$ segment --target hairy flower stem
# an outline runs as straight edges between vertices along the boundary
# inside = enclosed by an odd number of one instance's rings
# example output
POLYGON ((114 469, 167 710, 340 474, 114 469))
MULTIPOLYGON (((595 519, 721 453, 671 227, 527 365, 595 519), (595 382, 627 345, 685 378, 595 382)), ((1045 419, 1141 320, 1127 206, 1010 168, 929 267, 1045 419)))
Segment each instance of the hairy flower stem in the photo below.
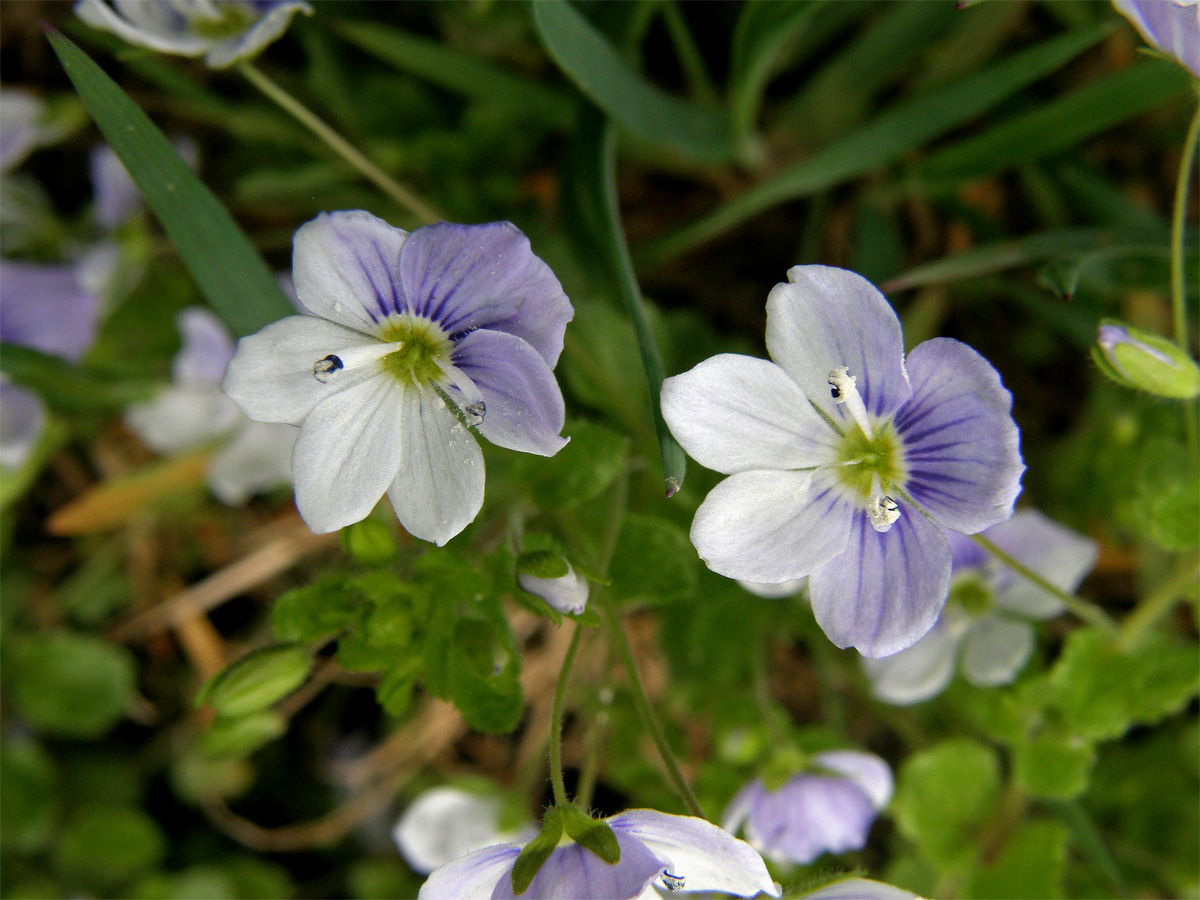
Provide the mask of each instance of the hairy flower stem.
POLYGON ((1060 601, 1077 617, 1109 634, 1116 633, 1116 623, 1096 605, 1066 592, 1020 562, 998 547, 993 542, 979 534, 969 535, 969 537, 1002 563, 1020 575, 1051 594, 1060 601))
MULTIPOLYGON (((1171 254, 1170 258, 1171 288, 1175 341, 1182 351, 1190 356, 1191 350, 1187 327, 1184 236, 1188 204, 1190 179, 1196 156, 1197 146, 1200 141, 1200 105, 1192 119, 1185 139, 1175 192, 1171 228, 1171 254)), ((1191 458, 1195 458, 1198 448, 1197 406, 1195 400, 1187 400, 1183 404, 1188 444, 1191 458)))
POLYGON ((307 107, 277 84, 249 61, 238 64, 238 69, 254 86, 311 131, 354 168, 402 207, 410 211, 423 224, 430 224, 441 221, 444 217, 388 175, 342 137, 307 107))
POLYGON ((1115 644, 1118 649, 1124 651, 1131 650, 1154 625, 1171 610, 1175 603, 1194 582, 1200 571, 1200 554, 1193 553, 1181 561, 1170 578, 1155 591, 1142 599, 1134 609, 1122 622, 1118 631, 1115 644))
POLYGON ((612 640, 621 656, 639 714, 657 748, 673 787, 691 814, 703 818, 707 818, 690 788, 668 743, 645 690, 629 640, 622 626, 613 600, 605 590, 599 590, 597 600, 601 616, 612 640))
POLYGON ((553 699, 550 730, 549 753, 549 764, 555 807, 564 807, 568 804, 563 773, 562 752, 563 702, 566 688, 583 631, 577 623, 573 623, 574 630, 559 675, 553 699))

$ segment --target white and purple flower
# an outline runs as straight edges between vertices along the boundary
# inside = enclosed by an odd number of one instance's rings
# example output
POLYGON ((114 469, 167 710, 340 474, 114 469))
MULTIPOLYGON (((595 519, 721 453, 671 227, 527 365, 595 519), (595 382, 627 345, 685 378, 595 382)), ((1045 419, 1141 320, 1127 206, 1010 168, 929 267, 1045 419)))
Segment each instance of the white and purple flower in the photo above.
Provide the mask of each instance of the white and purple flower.
POLYGON ((1193 75, 1200 76, 1200 0, 1113 0, 1114 5, 1137 29, 1146 41, 1172 57, 1191 71, 1193 75))
MULTIPOLYGON (((759 854, 752 847, 705 820, 642 809, 627 811, 604 821, 612 829, 620 849, 620 861, 610 864, 590 849, 568 840, 553 850, 520 897, 525 900, 658 900, 664 893, 689 892, 714 892, 743 897, 780 894, 759 854)), ((513 900, 512 869, 523 847, 516 843, 491 846, 447 864, 434 871, 419 892, 419 900, 513 900)))
POLYGON ((540 577, 526 573, 518 573, 518 583, 521 589, 540 598, 553 609, 563 614, 578 615, 583 613, 587 605, 589 594, 589 581, 567 562, 567 574, 557 577, 540 577))
POLYGON ((774 362, 733 354, 718 355, 663 383, 662 409, 673 435, 700 464, 729 475, 704 499, 693 521, 690 538, 707 565, 717 573, 748 582, 777 583, 807 575, 816 620, 835 644, 884 657, 912 644, 932 627, 948 595, 951 551, 939 527, 972 534, 1010 517, 1023 470, 1017 428, 1011 417, 1011 396, 990 364, 968 345, 940 337, 922 343, 905 358, 900 323, 882 294, 858 274, 827 266, 797 266, 772 290, 767 303, 767 347, 774 362))
POLYGON ((875 755, 857 751, 829 751, 814 756, 810 767, 792 776, 778 788, 768 789, 762 779, 754 779, 736 794, 725 813, 723 827, 731 833, 742 831, 747 842, 770 860, 783 864, 808 864, 825 852, 836 853, 860 849, 866 844, 869 831, 878 814, 890 801, 893 791, 893 778, 888 763, 875 755))
POLYGON ((112 33, 132 44, 165 53, 193 57, 203 56, 210 67, 223 68, 254 56, 284 33, 296 13, 312 14, 312 7, 304 0, 77 0, 75 9, 78 16, 92 26, 112 33))
POLYGON ((182 311, 176 319, 184 343, 172 364, 173 385, 160 390, 154 398, 126 410, 125 423, 156 453, 173 454, 213 442, 221 442, 209 465, 207 481, 216 498, 229 505, 243 505, 251 495, 291 481, 291 453, 299 431, 291 425, 251 422, 219 388, 226 366, 234 353, 234 344, 224 324, 209 310, 197 306, 182 311))
POLYGON ((551 269, 532 252, 526 236, 508 222, 469 226, 441 223, 407 233, 361 210, 324 214, 300 228, 294 239, 293 278, 300 305, 311 314, 286 318, 240 341, 222 387, 253 420, 302 425, 292 460, 297 507, 313 532, 331 532, 365 517, 386 492, 403 527, 417 537, 443 545, 475 519, 484 499, 484 460, 472 430, 501 447, 551 457, 563 446, 564 400, 553 373, 573 309, 551 269))
POLYGON ((537 836, 537 829, 530 820, 509 828, 501 828, 503 805, 500 797, 476 792, 453 786, 438 786, 422 793, 406 809, 394 829, 393 837, 402 856, 414 871, 426 874, 451 861, 491 845, 505 843, 525 843, 537 836))
MULTIPOLYGON (((1061 600, 989 557, 983 548, 961 535, 948 534, 953 560, 953 582, 949 600, 935 628, 913 646, 887 658, 863 660, 875 697, 895 705, 908 705, 936 696, 949 684, 958 665, 967 681, 982 688, 1010 683, 1027 662, 1033 650, 1035 635, 1031 621, 1050 619, 1064 611, 1061 600)), ((1096 543, 1054 522, 1035 510, 1020 510, 1009 520, 987 529, 983 534, 1001 549, 1063 591, 1073 591, 1094 564, 1099 551, 1096 543)))

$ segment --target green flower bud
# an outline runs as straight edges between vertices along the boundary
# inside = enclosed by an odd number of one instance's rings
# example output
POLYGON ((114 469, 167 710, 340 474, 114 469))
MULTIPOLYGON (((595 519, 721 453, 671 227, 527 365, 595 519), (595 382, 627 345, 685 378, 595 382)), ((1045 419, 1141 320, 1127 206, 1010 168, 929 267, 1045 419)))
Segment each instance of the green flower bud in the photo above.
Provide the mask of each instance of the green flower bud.
POLYGON ((287 723, 280 714, 270 710, 264 710, 244 716, 230 717, 221 716, 214 720, 199 742, 199 748, 206 757, 223 759, 245 757, 257 750, 263 745, 279 737, 286 731, 287 723))
POLYGON ((1093 356, 1103 372, 1118 383, 1161 396, 1184 399, 1193 398, 1200 394, 1200 369, 1192 359, 1175 344, 1163 337, 1128 326, 1116 320, 1104 319, 1098 327, 1098 347, 1093 348, 1093 356))
POLYGON ((301 644, 281 644, 255 651, 238 660, 208 681, 197 694, 195 701, 197 705, 209 702, 221 716, 235 717, 242 716, 264 709, 298 688, 308 677, 311 665, 310 654, 301 644))
POLYGON ((380 565, 388 562, 395 558, 398 548, 396 537, 392 528, 381 520, 368 518, 345 527, 340 532, 339 537, 343 547, 357 562, 367 565, 380 565))

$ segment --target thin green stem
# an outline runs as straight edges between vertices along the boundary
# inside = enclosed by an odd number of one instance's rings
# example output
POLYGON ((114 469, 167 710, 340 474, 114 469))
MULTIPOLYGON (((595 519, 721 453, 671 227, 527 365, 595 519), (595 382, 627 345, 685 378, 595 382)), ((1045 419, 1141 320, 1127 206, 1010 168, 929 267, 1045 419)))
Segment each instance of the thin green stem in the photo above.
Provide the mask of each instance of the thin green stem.
POLYGON ((385 173, 379 167, 351 145, 306 106, 286 91, 250 62, 243 62, 238 65, 239 71, 259 90, 311 131, 361 174, 373 183, 400 206, 408 210, 423 224, 429 224, 444 219, 439 213, 385 173))
POLYGON ((621 657, 639 714, 657 748, 672 785, 691 814, 702 818, 706 818, 698 802, 690 788, 667 741, 661 725, 646 693, 630 643, 622 625, 613 600, 605 591, 601 590, 597 598, 599 610, 609 634, 621 657))
POLYGON ((719 98, 705 66, 703 55, 696 44, 678 3, 672 0, 660 6, 664 22, 674 47, 678 61, 688 81, 692 94, 701 102, 716 103, 719 98))
POLYGON ((1015 572, 1049 593, 1059 600, 1077 617, 1110 634, 1115 632, 1116 628, 1115 622, 1095 604, 1066 592, 1020 562, 980 534, 968 536, 981 547, 1015 572))
POLYGON ((555 807, 565 807, 568 803, 563 773, 562 758, 562 740, 563 710, 565 690, 583 632, 578 623, 573 623, 574 630, 561 669, 553 698, 550 731, 549 750, 550 771, 555 807))
MULTIPOLYGON (((1185 139, 1174 199, 1171 230, 1171 256, 1170 260, 1171 288, 1175 341, 1182 351, 1190 356, 1191 351, 1187 325, 1184 236, 1189 197, 1190 180, 1196 157, 1197 146, 1200 141, 1200 102, 1192 119, 1185 139)), ((1199 446, 1196 402, 1188 400, 1183 403, 1186 433, 1191 457, 1195 458, 1199 446)))
POLYGON ((1181 561, 1169 579, 1155 591, 1142 599, 1130 614, 1121 622, 1114 645, 1124 652, 1132 649, 1141 639, 1161 618, 1167 614, 1189 586, 1194 584, 1200 572, 1200 554, 1194 553, 1181 561))

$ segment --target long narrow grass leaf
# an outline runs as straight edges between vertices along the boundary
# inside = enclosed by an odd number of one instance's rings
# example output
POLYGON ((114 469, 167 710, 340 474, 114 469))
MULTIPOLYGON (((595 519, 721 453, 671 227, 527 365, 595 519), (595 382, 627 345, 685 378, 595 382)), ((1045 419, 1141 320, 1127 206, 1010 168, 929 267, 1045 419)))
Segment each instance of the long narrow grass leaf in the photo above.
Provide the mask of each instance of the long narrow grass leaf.
POLYGON ((183 261, 208 302, 237 335, 246 335, 295 311, 270 270, 226 209, 187 166, 163 134, 107 74, 68 38, 49 28, 48 37, 63 66, 92 117, 177 246, 183 261))

